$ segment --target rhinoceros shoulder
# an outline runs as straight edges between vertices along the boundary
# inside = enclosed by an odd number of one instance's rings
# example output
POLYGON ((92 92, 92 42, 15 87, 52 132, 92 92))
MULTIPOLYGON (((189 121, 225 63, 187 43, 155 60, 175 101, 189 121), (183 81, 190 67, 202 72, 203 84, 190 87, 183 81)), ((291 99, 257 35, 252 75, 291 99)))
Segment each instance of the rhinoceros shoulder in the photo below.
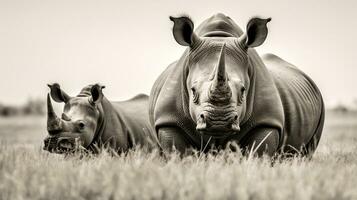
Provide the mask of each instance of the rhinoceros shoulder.
POLYGON ((264 63, 268 64, 269 67, 269 64, 277 64, 285 66, 290 67, 297 69, 298 68, 294 65, 286 61, 280 57, 276 55, 271 53, 266 53, 268 54, 263 54, 261 57, 264 62, 264 63))
POLYGON ((112 101, 112 104, 116 105, 114 106, 119 106, 123 107, 134 104, 134 105, 138 104, 138 101, 140 105, 141 103, 139 102, 143 102, 147 103, 149 98, 149 96, 145 94, 141 93, 139 94, 138 94, 131 98, 127 100, 119 101, 112 101))
POLYGON ((132 98, 127 101, 143 100, 146 100, 150 97, 146 94, 141 93, 139 94, 138 94, 132 98))

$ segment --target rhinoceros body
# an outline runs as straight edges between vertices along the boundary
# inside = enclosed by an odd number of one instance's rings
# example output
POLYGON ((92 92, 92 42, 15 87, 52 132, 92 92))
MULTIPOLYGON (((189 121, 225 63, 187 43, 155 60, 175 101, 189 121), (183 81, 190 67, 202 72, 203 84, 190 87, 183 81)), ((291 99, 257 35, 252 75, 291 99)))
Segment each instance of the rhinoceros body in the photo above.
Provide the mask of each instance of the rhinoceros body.
POLYGON ((137 146, 150 149, 158 148, 157 138, 149 122, 148 113, 148 95, 141 94, 134 97, 134 98, 124 101, 111 102, 105 99, 102 104, 103 112, 103 125, 106 125, 102 131, 98 131, 94 140, 93 139, 93 144, 106 143, 110 143, 111 148, 117 149, 124 150, 124 151, 137 146))
MULTIPOLYGON (((307 154, 313 153, 320 139, 324 122, 324 106, 322 96, 313 81, 305 74, 296 67, 276 56, 271 54, 266 55, 261 58, 253 48, 242 50, 241 46, 237 44, 243 36, 243 31, 228 17, 222 14, 217 14, 204 21, 195 31, 202 42, 187 49, 180 59, 171 64, 157 79, 152 89, 150 99, 150 120, 157 133, 163 148, 169 149, 173 146, 183 152, 188 148, 202 149, 202 146, 209 145, 219 147, 224 146, 231 141, 236 141, 242 149, 256 146, 261 143, 272 134, 276 135, 270 139, 268 152, 273 153, 281 151, 292 151, 307 154), (197 127, 198 121, 194 119, 190 106, 190 97, 187 79, 197 65, 195 59, 199 59, 204 63, 210 56, 215 56, 214 52, 222 48, 221 42, 225 44, 226 66, 227 76, 234 80, 235 74, 247 73, 240 77, 247 77, 245 82, 247 89, 244 98, 244 106, 236 108, 243 114, 238 118, 240 129, 235 134, 216 137, 200 133, 197 127), (249 67, 248 70, 235 71, 234 58, 247 57, 249 67), (196 49, 206 49, 200 51, 196 49)), ((235 86, 229 82, 231 88, 235 86)))
POLYGON ((75 97, 70 97, 61 90, 58 84, 49 85, 51 89, 51 96, 58 102, 64 102, 65 106, 61 118, 57 117, 52 107, 50 96, 48 96, 48 129, 49 135, 45 140, 45 145, 44 149, 56 153, 64 153, 76 150, 77 143, 87 149, 97 152, 98 148, 104 147, 113 149, 119 152, 124 152, 131 148, 138 146, 150 150, 159 147, 157 138, 149 122, 148 111, 148 96, 143 94, 138 95, 131 99, 125 101, 111 102, 102 94, 102 86, 94 85, 90 85, 86 87, 75 97))

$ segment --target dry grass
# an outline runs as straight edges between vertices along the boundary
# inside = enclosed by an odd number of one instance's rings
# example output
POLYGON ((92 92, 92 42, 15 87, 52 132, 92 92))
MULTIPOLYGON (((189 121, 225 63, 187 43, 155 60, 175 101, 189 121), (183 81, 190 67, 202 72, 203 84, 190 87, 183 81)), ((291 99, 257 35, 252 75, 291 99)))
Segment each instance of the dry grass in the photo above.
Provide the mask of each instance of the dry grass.
MULTIPOLYGON (((64 158, 60 155, 50 154, 41 150, 40 140, 45 134, 43 127, 44 119, 27 119, 22 121, 22 128, 12 128, 11 121, 0 121, 0 137, 3 142, 0 145, 0 199, 241 199, 337 199, 357 199, 357 119, 356 115, 346 116, 337 116, 329 114, 323 137, 320 145, 312 160, 306 160, 302 158, 295 158, 271 165, 270 159, 244 158, 239 154, 227 151, 221 152, 216 156, 208 155, 204 157, 194 156, 186 157, 182 159, 174 153, 166 160, 162 159, 156 152, 148 154, 139 151, 130 152, 125 156, 113 157, 104 152, 97 156, 89 156, 82 158, 78 155, 64 158), (3 127, 13 131, 13 135, 4 133, 3 127), (30 133, 34 137, 25 136, 26 140, 20 137, 30 133)), ((19 127, 16 122, 14 127, 19 127)))

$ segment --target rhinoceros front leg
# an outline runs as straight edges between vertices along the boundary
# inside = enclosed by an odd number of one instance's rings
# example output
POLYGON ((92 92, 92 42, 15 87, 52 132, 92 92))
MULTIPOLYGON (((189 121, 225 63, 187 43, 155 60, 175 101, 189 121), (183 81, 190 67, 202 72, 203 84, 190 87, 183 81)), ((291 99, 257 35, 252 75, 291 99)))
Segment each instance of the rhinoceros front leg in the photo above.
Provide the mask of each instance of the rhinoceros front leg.
POLYGON ((255 153, 259 156, 261 156, 264 154, 271 156, 273 156, 276 151, 277 153, 279 142, 279 134, 278 130, 273 128, 258 127, 247 133, 247 135, 242 139, 244 140, 240 143, 240 147, 244 150, 243 151, 244 154, 248 154, 252 151, 255 151, 251 153, 255 153))
POLYGON ((180 128, 176 127, 163 127, 158 129, 158 135, 159 141, 163 149, 164 153, 168 153, 173 151, 174 149, 178 150, 181 154, 185 154, 186 150, 192 147, 185 137, 184 136, 185 132, 183 132, 180 128))

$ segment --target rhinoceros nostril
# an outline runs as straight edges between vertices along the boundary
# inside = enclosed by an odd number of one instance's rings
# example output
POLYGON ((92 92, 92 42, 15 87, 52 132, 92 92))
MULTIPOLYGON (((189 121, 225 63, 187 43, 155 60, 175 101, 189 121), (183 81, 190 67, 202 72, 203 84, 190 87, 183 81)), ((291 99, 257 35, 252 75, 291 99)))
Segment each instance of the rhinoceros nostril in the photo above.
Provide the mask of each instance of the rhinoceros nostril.
POLYGON ((238 117, 237 113, 234 117, 235 122, 237 119, 238 121, 238 117))
POLYGON ((207 124, 205 118, 205 116, 202 112, 199 116, 199 120, 198 118, 197 123, 196 130, 200 130, 199 131, 203 130, 207 128, 207 124))

